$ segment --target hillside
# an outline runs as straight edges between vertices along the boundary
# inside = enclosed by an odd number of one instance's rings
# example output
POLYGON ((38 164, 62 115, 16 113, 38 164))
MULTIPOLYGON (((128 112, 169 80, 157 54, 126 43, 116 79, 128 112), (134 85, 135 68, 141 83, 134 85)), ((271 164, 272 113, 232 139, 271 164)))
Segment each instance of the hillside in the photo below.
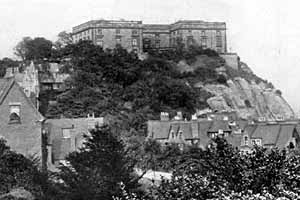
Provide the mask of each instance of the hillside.
POLYGON ((71 72, 71 79, 68 83, 71 88, 56 97, 57 103, 50 106, 46 113, 46 117, 83 117, 92 112, 97 116, 103 116, 126 134, 146 135, 145 122, 150 119, 158 119, 161 112, 169 112, 172 118, 178 111, 182 111, 184 118, 190 119, 192 114, 204 109, 209 108, 215 111, 236 110, 239 116, 243 118, 256 118, 262 116, 272 119, 279 115, 289 118, 293 118, 293 111, 281 96, 280 92, 274 89, 271 84, 255 75, 245 64, 241 63, 239 69, 234 69, 226 65, 225 60, 212 50, 195 47, 188 49, 178 49, 161 52, 150 52, 142 61, 134 54, 119 47, 113 50, 105 50, 88 42, 84 41, 79 43, 66 46, 59 54, 56 60, 68 58, 71 62, 65 67, 73 69, 64 69, 71 72))
MULTIPOLYGON (((208 78, 204 82, 199 80, 198 82, 194 84, 194 87, 203 89, 213 95, 205 100, 208 102, 208 108, 214 111, 236 111, 239 117, 245 119, 257 119, 262 117, 268 120, 274 120, 282 117, 285 119, 293 119, 295 116, 294 112, 290 106, 283 97, 280 91, 274 88, 272 84, 256 76, 248 66, 245 63, 239 62, 239 69, 235 69, 225 64, 215 69, 216 72, 224 76, 224 80, 223 84, 217 83, 210 83, 208 78)), ((178 66, 183 70, 190 71, 193 69, 202 68, 207 59, 202 57, 197 57, 197 61, 191 64, 192 65, 182 64, 186 61, 179 61, 178 66)))

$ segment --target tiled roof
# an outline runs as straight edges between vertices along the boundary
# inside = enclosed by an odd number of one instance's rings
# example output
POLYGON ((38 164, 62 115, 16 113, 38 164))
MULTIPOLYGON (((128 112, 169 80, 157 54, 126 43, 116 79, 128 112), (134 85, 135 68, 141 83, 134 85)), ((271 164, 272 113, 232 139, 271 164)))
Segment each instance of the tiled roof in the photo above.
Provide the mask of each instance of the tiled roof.
POLYGON ((43 120, 44 118, 40 113, 33 103, 30 98, 28 98, 21 87, 17 83, 14 78, 3 78, 1 79, 0 80, 0 105, 1 105, 12 87, 15 85, 19 89, 21 93, 24 97, 28 103, 28 104, 33 110, 38 118, 37 120, 43 120))
POLYGON ((207 133, 212 124, 212 121, 200 121, 199 124, 199 133, 198 131, 199 137, 199 143, 201 147, 206 147, 211 139, 208 137, 207 133))
POLYGON ((170 121, 148 121, 148 134, 151 134, 154 139, 166 139, 168 138, 170 129, 171 123, 170 121))
POLYGON ((9 91, 12 87, 14 83, 15 82, 13 78, 2 78, 4 79, 0 79, 0 104, 2 104, 2 103, 9 91))
POLYGON ((231 131, 231 130, 228 124, 228 121, 222 120, 214 120, 212 125, 210 129, 209 128, 209 132, 218 132, 220 130, 227 131, 231 131))
POLYGON ((286 146, 287 144, 293 136, 294 131, 298 131, 296 130, 296 126, 291 124, 292 125, 287 124, 285 125, 281 125, 281 128, 279 136, 277 140, 276 147, 281 148, 287 147, 286 146))
POLYGON ((184 138, 187 139, 191 139, 193 138, 192 131, 191 123, 189 121, 188 123, 186 122, 182 123, 180 123, 179 131, 182 131, 183 135, 184 138))
POLYGON ((280 125, 276 124, 270 124, 266 125, 258 125, 254 132, 253 133, 251 137, 252 138, 258 138, 262 139, 262 144, 265 145, 275 145, 277 140, 278 135, 280 131, 280 125))

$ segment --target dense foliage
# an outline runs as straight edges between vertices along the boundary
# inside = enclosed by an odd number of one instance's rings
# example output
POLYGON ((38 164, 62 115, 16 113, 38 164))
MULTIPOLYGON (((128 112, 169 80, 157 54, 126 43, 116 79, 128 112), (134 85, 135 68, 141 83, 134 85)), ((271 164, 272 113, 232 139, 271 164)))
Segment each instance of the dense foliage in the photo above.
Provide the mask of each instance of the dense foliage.
POLYGON ((4 140, 0 139, 0 196, 9 192, 13 189, 18 188, 23 188, 28 191, 32 193, 36 197, 42 199, 48 191, 47 185, 48 187, 47 175, 39 170, 38 160, 34 159, 29 159, 25 157, 21 154, 11 151, 4 140))
POLYGON ((194 49, 181 51, 174 51, 168 52, 168 57, 151 53, 147 59, 140 60, 136 54, 127 52, 124 48, 118 47, 112 51, 108 49, 104 50, 88 41, 83 41, 76 44, 67 45, 59 51, 58 59, 70 59, 71 64, 65 67, 73 69, 63 69, 72 72, 70 84, 71 89, 62 94, 57 97, 57 104, 50 107, 47 113, 47 117, 58 117, 62 115, 66 117, 81 117, 85 116, 89 113, 93 112, 97 115, 105 116, 118 124, 122 129, 144 135, 145 133, 145 121, 149 119, 157 119, 161 110, 175 114, 179 110, 183 111, 184 117, 188 118, 199 108, 207 107, 207 104, 203 96, 209 97, 208 93, 200 89, 194 88, 192 80, 199 79, 209 76, 211 81, 218 81, 218 76, 214 70, 214 68, 221 64, 221 60, 215 52, 211 50, 194 49), (174 59, 181 53, 183 59, 188 57, 190 60, 197 55, 216 57, 216 61, 198 69, 187 73, 183 73, 178 70, 174 59), (206 93, 200 97, 202 93, 206 93))
MULTIPOLYGON (((238 150, 234 148, 221 138, 216 138, 215 144, 206 150, 198 150, 196 154, 196 149, 191 149, 185 153, 177 156, 177 162, 173 164, 173 176, 171 180, 163 180, 159 186, 155 186, 151 192, 151 198, 163 200, 180 199, 186 200, 191 199, 276 199, 280 197, 285 197, 285 199, 298 199, 300 186, 300 162, 299 156, 291 152, 288 154, 284 151, 280 151, 276 149, 268 150, 257 146, 251 153, 242 153, 238 150)), ((129 193, 124 193, 116 199, 140 199, 129 193)))
POLYGON ((86 137, 86 141, 83 148, 80 151, 71 153, 66 159, 67 163, 61 166, 60 169, 59 178, 64 182, 61 189, 62 195, 62 199, 74 200, 75 199, 85 200, 104 199, 109 200, 114 196, 120 194, 120 191, 118 185, 122 181, 130 191, 138 189, 138 178, 134 175, 133 167, 135 163, 132 162, 126 154, 123 143, 114 135, 108 126, 105 126, 92 131, 90 135, 86 137))

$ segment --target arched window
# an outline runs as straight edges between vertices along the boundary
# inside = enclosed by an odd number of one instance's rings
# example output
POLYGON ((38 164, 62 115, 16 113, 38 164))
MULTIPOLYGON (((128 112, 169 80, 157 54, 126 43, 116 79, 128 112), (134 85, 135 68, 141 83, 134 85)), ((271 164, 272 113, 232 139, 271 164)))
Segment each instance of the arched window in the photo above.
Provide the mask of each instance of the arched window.
POLYGON ((9 123, 12 124, 17 123, 21 123, 20 112, 20 104, 14 103, 15 104, 10 104, 10 108, 9 123))

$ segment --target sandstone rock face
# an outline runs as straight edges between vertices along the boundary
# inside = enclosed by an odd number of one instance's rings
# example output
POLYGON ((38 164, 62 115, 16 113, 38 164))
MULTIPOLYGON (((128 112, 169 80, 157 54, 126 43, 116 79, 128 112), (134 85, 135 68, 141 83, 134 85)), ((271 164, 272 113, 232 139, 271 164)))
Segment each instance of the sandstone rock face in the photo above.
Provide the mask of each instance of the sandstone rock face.
MULTIPOLYGON (((227 85, 215 84, 208 84, 201 86, 206 90, 215 96, 210 98, 207 101, 209 105, 212 110, 225 111, 237 111, 239 117, 246 119, 256 119, 260 117, 264 117, 268 120, 275 120, 279 118, 290 119, 296 118, 293 110, 281 95, 277 93, 275 89, 269 88, 265 83, 261 83, 257 84, 253 81, 251 83, 244 79, 237 76, 234 80, 228 80, 227 85)), ((197 86, 199 87, 199 83, 197 86)))

